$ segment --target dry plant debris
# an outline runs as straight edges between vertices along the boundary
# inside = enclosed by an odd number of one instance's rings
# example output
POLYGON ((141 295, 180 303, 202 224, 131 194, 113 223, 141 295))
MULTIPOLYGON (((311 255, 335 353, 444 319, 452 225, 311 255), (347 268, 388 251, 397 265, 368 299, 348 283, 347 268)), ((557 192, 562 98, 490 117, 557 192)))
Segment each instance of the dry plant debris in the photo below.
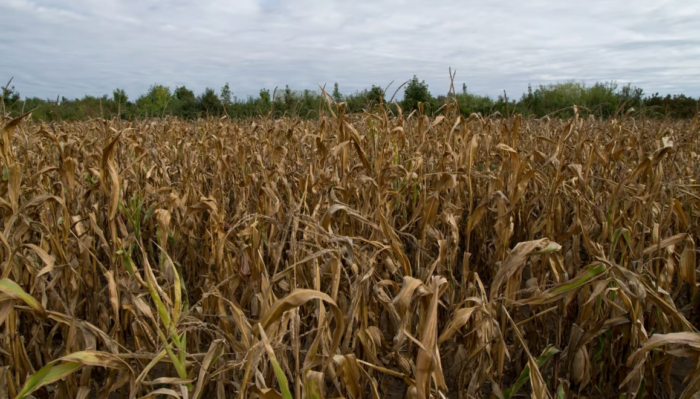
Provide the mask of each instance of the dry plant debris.
POLYGON ((576 116, 570 120, 459 116, 455 104, 448 104, 436 119, 418 112, 393 116, 383 110, 347 116, 342 104, 331 104, 320 119, 201 120, 193 122, 171 119, 131 122, 98 120, 40 125, 19 118, 2 121, 0 203, 0 398, 229 398, 391 398, 636 397, 692 397, 700 388, 697 244, 700 234, 700 125, 698 120, 668 121, 637 119, 628 113, 607 121, 576 116))

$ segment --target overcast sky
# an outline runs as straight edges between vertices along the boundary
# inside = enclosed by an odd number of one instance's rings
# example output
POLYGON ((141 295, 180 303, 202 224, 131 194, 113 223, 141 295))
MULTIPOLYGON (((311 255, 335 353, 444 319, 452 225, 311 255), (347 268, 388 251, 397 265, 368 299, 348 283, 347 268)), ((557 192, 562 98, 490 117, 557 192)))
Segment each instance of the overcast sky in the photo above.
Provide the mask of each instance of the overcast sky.
POLYGON ((681 93, 700 96, 700 0, 616 0, 579 2, 546 0, 457 1, 369 0, 334 1, 330 0, 0 0, 0 81, 5 82, 14 75, 13 83, 23 96, 55 97, 111 94, 115 87, 124 88, 133 100, 155 82, 173 87, 184 85, 198 93, 208 86, 218 90, 228 81, 234 94, 240 97, 287 84, 294 89, 315 88, 338 81, 342 93, 396 81, 393 87, 415 75, 427 82, 433 95, 447 93, 449 83, 448 68, 457 69, 456 87, 466 83, 470 92, 496 96, 505 89, 511 97, 520 97, 530 82, 534 85, 573 79, 591 83, 611 80, 640 86, 648 93, 681 93))

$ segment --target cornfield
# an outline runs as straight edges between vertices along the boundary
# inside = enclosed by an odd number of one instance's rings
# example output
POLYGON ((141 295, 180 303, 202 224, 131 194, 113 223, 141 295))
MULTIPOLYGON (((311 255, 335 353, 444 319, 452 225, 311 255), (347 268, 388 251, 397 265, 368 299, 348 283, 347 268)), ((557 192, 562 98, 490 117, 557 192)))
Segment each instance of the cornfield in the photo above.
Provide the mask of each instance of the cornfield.
POLYGON ((361 114, 345 115, 343 104, 329 104, 316 121, 287 118, 122 121, 96 119, 82 122, 39 124, 22 117, 4 119, 2 131, 0 330, 0 398, 287 398, 460 398, 693 397, 700 389, 700 352, 697 241, 700 236, 700 122, 648 120, 629 112, 608 121, 576 115, 568 120, 458 114, 456 103, 445 106, 440 116, 429 117, 420 111, 395 115, 382 108, 361 114))

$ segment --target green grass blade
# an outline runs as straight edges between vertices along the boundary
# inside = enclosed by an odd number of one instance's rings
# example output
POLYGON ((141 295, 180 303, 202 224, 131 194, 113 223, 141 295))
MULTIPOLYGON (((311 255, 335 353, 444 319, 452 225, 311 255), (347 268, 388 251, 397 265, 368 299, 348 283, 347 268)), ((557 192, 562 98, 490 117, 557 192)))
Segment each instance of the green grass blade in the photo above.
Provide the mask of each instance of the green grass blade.
POLYGON ((589 283, 606 271, 606 265, 602 264, 598 264, 589 267, 583 270, 573 279, 548 290, 537 296, 527 300, 523 301, 523 304, 540 305, 554 302, 570 292, 575 290, 584 285, 589 283))
POLYGON ((258 324, 261 337, 263 342, 270 361, 281 389, 283 398, 286 399, 292 399, 293 397, 289 389, 288 381, 276 358, 273 348, 270 344, 267 336, 262 325, 258 324))
POLYGON ((21 399, 25 398, 33 392, 42 387, 62 379, 80 369, 83 365, 77 362, 69 362, 56 366, 57 360, 48 364, 38 371, 27 380, 22 390, 16 397, 16 399, 21 399))
POLYGON ((33 309, 43 315, 45 311, 42 305, 32 296, 27 293, 17 284, 13 281, 5 278, 6 279, 0 279, 0 291, 8 295, 13 298, 20 300, 24 302, 33 309))
MULTIPOLYGON (((509 399, 521 389, 523 385, 529 381, 530 375, 530 370, 529 366, 526 366, 521 373, 515 384, 503 393, 505 399, 509 399)), ((560 352, 560 350, 555 347, 550 345, 551 346, 546 347, 542 354, 536 359, 538 368, 541 368, 551 357, 560 352)))

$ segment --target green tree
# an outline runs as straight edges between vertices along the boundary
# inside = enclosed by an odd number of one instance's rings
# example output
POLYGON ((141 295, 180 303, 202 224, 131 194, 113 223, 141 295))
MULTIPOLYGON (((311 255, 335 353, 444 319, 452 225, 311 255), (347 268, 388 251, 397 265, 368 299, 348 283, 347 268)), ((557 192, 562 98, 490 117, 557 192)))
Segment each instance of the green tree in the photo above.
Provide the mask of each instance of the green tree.
POLYGON ((418 102, 430 103, 432 96, 425 81, 419 81, 415 74, 404 90, 404 99, 402 105, 405 110, 410 111, 418 108, 418 102))
POLYGON ((105 94, 105 107, 110 114, 116 105, 116 113, 119 118, 123 118, 128 117, 127 111, 129 107, 128 98, 126 92, 122 89, 117 88, 113 92, 112 101, 108 100, 105 94))
POLYGON ((254 115, 259 112, 263 114, 267 114, 271 109, 271 96, 269 90, 264 88, 260 90, 258 99, 249 98, 248 102, 244 105, 249 111, 250 115, 254 115))
POLYGON ((199 112, 197 105, 197 101, 194 92, 188 89, 184 86, 175 88, 174 94, 175 100, 172 108, 173 110, 173 114, 188 119, 196 118, 199 112))
POLYGON ((334 88, 332 94, 333 99, 337 102, 342 102, 343 100, 342 94, 340 93, 338 84, 336 81, 334 84, 334 88))
POLYGON ((644 93, 642 88, 635 87, 628 83, 624 86, 622 88, 620 92, 620 101, 626 103, 626 106, 637 107, 637 108, 641 106, 644 99, 643 97, 644 93))
POLYGON ((165 112, 168 105, 172 98, 172 95, 169 87, 161 85, 152 85, 149 89, 146 95, 142 96, 137 99, 136 104, 138 111, 141 115, 149 116, 153 117, 160 116, 165 112))
POLYGON ((261 89, 259 93, 259 96, 263 103, 268 104, 270 103, 270 91, 267 89, 261 89))
POLYGON ((464 93, 464 89, 462 93, 455 96, 459 105, 460 112, 463 116, 467 117, 473 113, 480 113, 483 115, 489 115, 494 105, 494 101, 490 97, 464 93))
POLYGON ((368 93, 368 99, 372 107, 373 106, 377 106, 383 103, 384 101, 384 93, 381 87, 376 86, 372 84, 372 87, 368 93))
POLYGON ((128 97, 125 91, 122 89, 116 88, 113 92, 113 101, 119 104, 125 105, 128 101, 128 97))
POLYGON ((3 109, 8 109, 20 101, 20 95, 17 91, 14 86, 8 88, 3 86, 2 91, 2 97, 3 109))
POLYGON ((232 94, 229 85, 228 81, 222 88, 221 91, 220 98, 221 96, 221 101, 223 105, 229 107, 232 103, 232 94))
POLYGON ((193 91, 192 91, 188 89, 184 86, 180 87, 177 87, 174 93, 175 97, 179 100, 181 101, 188 100, 194 100, 196 99, 193 91))
MULTIPOLYGON (((581 82, 570 81, 534 87, 530 84, 518 102, 502 95, 495 99, 467 92, 466 84, 462 85, 461 93, 454 95, 462 115, 467 116, 473 113, 511 115, 519 113, 541 117, 545 115, 560 118, 567 118, 573 115, 573 105, 577 105, 581 115, 591 114, 603 118, 611 117, 618 111, 626 112, 631 107, 648 117, 691 118, 700 111, 700 100, 683 95, 662 96, 657 93, 646 97, 642 89, 628 84, 620 87, 614 82, 603 82, 588 86, 581 82)), ((191 119, 209 115, 216 116, 223 114, 223 102, 229 98, 225 85, 220 96, 212 89, 208 88, 199 96, 185 87, 176 87, 172 94, 168 86, 154 85, 134 103, 130 102, 124 90, 115 88, 111 96, 86 96, 74 99, 62 97, 60 101, 35 97, 21 97, 14 87, 1 88, 0 116, 4 107, 5 115, 18 115, 24 110, 35 109, 31 116, 35 120, 48 121, 61 120, 66 121, 83 120, 98 117, 132 119, 170 115, 191 119)), ((258 96, 250 96, 244 100, 237 100, 235 95, 225 110, 232 117, 245 118, 268 114, 274 109, 274 117, 295 116, 306 118, 315 118, 326 109, 325 100, 319 93, 311 90, 294 91, 286 86, 283 93, 272 100, 269 89, 261 89, 258 96)), ((409 112, 417 107, 419 101, 425 103, 425 113, 435 112, 449 99, 444 96, 432 97, 424 81, 420 81, 414 76, 404 91, 403 109, 409 112)), ((372 109, 385 100, 382 89, 376 86, 347 95, 340 94, 338 87, 334 84, 333 96, 342 98, 347 104, 347 112, 357 113, 372 109)))
POLYGON ((292 91, 288 85, 285 86, 284 97, 285 109, 289 111, 292 107, 294 100, 292 91))
POLYGON ((669 95, 663 97, 656 93, 651 96, 644 99, 644 105, 652 116, 657 116, 681 118, 693 118, 700 110, 700 99, 695 99, 682 94, 673 96, 669 95))
POLYGON ((199 96, 198 101, 199 107, 202 112, 208 115, 220 115, 222 110, 222 104, 214 89, 206 88, 203 94, 199 96))

